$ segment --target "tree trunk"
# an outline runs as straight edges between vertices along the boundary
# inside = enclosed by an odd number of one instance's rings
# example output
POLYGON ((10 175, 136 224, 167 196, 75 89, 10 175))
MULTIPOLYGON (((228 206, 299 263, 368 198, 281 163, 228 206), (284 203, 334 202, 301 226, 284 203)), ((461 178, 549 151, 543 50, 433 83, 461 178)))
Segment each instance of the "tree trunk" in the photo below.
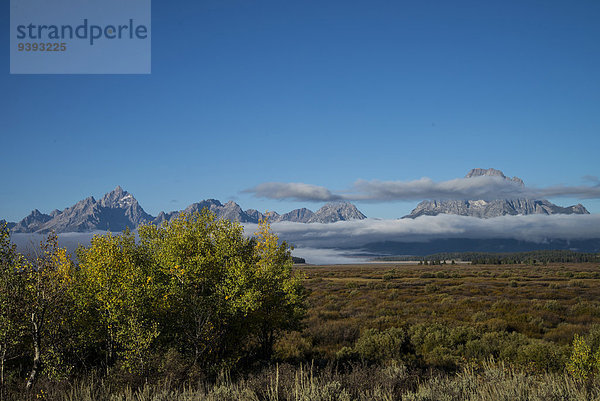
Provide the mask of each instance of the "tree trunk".
POLYGON ((0 387, 4 387, 4 372, 7 349, 6 345, 5 344, 2 348, 2 351, 0 359, 0 387))
POLYGON ((106 367, 106 373, 108 377, 111 364, 112 366, 113 358, 114 338, 113 327, 115 323, 110 309, 107 309, 107 335, 106 342, 107 340, 106 348, 107 346, 105 359, 106 367))
POLYGON ((32 313, 31 320, 33 328, 33 337, 34 355, 33 366, 27 382, 26 387, 29 390, 33 385, 42 367, 41 360, 41 324, 38 324, 35 313, 32 313))
POLYGON ((261 357, 268 359, 271 357, 273 348, 274 340, 274 331, 268 327, 263 327, 262 332, 262 337, 260 342, 261 344, 261 357))
POLYGON ((109 372, 109 369, 112 363, 113 359, 113 335, 112 328, 108 329, 107 343, 106 364, 106 373, 108 376, 109 372))

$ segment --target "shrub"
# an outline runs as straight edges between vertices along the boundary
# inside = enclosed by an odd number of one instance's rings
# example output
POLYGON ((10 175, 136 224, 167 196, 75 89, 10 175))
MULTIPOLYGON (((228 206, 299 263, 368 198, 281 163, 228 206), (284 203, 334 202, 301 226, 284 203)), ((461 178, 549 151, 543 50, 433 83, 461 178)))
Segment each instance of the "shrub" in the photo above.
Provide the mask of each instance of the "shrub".
POLYGON ((302 336, 299 332, 293 331, 282 336, 274 345, 274 356, 278 359, 296 361, 301 361, 306 359, 311 349, 312 345, 310 341, 302 336))
POLYGON ((440 290, 440 286, 436 284, 430 283, 432 284, 427 284, 425 287, 425 292, 428 293, 435 293, 439 291, 440 290))
POLYGON ((569 359, 566 365, 567 371, 576 379, 584 381, 591 377, 600 373, 600 326, 596 325, 591 328, 591 330, 585 338, 575 333, 572 345, 572 351, 569 359))
POLYGON ((576 334, 573 341, 573 350, 569 360, 566 366, 567 370, 574 378, 582 380, 587 380, 594 368, 594 363, 590 346, 586 342, 584 338, 576 334))
POLYGON ((364 331, 354 345, 353 352, 357 354, 360 358, 366 361, 373 362, 400 361, 410 361, 414 352, 411 345, 410 338, 406 330, 402 328, 395 327, 382 331, 375 329, 371 329, 364 331))

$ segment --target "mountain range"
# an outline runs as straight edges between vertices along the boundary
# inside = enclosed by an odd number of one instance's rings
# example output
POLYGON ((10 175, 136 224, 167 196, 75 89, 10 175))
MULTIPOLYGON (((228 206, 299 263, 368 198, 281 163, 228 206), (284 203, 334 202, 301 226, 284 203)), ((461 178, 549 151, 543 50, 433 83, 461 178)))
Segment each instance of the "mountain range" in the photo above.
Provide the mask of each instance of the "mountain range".
MULTIPOLYGON (((118 186, 98 200, 90 196, 63 210, 54 210, 49 214, 45 214, 36 209, 18 223, 6 223, 13 233, 46 233, 52 231, 59 233, 71 232, 109 231, 118 232, 127 228, 134 229, 142 224, 157 224, 174 219, 182 212, 191 213, 207 208, 219 218, 245 223, 256 223, 267 216, 270 222, 326 223, 333 223, 338 221, 361 220, 367 217, 350 202, 329 202, 315 212, 306 208, 296 209, 284 214, 273 212, 263 213, 254 209, 243 210, 237 203, 230 201, 224 204, 215 199, 207 199, 190 205, 182 211, 161 212, 155 217, 145 212, 133 195, 118 186)), ((420 203, 410 213, 402 218, 416 218, 423 215, 432 216, 443 214, 450 214, 483 218, 489 218, 506 215, 551 214, 590 214, 583 205, 579 204, 573 206, 563 207, 554 204, 547 200, 521 199, 498 199, 494 200, 427 200, 420 203)), ((517 177, 508 178, 500 170, 476 168, 470 171, 465 178, 484 176, 496 176, 522 186, 524 181, 517 177)))
MULTIPOLYGON (((554 204, 547 200, 537 200, 524 198, 522 199, 499 199, 487 201, 485 200, 427 200, 420 203, 407 215, 401 218, 416 218, 423 215, 432 216, 443 214, 450 214, 483 218, 489 218, 507 215, 552 214, 590 214, 583 205, 579 204, 573 206, 563 207, 554 204)), ((521 186, 524 186, 524 181, 517 177, 510 178, 505 176, 502 171, 491 168, 487 169, 476 168, 470 171, 465 177, 466 179, 481 176, 497 176, 521 186)))
POLYGON ((288 221, 306 223, 329 223, 340 221, 367 218, 353 204, 346 202, 336 202, 328 203, 315 212, 305 208, 297 209, 281 215, 275 212, 265 214, 253 209, 243 210, 237 203, 230 201, 224 204, 214 199, 208 199, 190 205, 182 211, 160 212, 158 216, 154 217, 145 212, 133 195, 118 186, 114 190, 106 194, 99 200, 89 197, 62 211, 54 210, 49 214, 45 214, 36 209, 18 223, 8 223, 8 227, 15 233, 46 233, 52 231, 59 233, 70 232, 111 231, 115 232, 122 231, 127 228, 134 229, 142 224, 157 224, 174 219, 183 212, 188 213, 199 212, 206 207, 218 217, 243 223, 256 223, 261 219, 268 216, 270 222, 288 221))

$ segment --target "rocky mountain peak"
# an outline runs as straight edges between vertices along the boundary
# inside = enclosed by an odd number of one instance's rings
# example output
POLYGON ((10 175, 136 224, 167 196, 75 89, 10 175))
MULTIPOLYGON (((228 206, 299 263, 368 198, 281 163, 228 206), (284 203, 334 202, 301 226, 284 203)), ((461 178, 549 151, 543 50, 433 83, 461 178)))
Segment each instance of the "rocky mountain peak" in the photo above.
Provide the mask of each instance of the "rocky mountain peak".
POLYGON ((92 205, 96 203, 96 201, 94 197, 92 196, 90 196, 76 203, 75 205, 92 205))
POLYGON ((340 201, 327 203, 323 206, 308 219, 308 223, 316 222, 325 223, 329 223, 338 221, 353 220, 361 220, 367 217, 359 211, 352 203, 340 201))
POLYGON ((37 209, 15 226, 15 232, 34 232, 45 233, 50 231, 61 232, 78 232, 100 230, 122 231, 126 228, 134 229, 141 224, 151 221, 153 218, 144 211, 133 196, 118 185, 114 190, 106 194, 98 202, 90 196, 63 210, 55 210, 49 215, 40 213, 37 209))
POLYGON ((465 177, 466 178, 470 178, 480 176, 498 176, 503 178, 507 178, 502 171, 492 168, 487 169, 479 168, 474 168, 469 171, 465 177))
POLYGON ((296 209, 284 214, 280 216, 280 220, 286 221, 306 223, 313 217, 314 213, 310 210, 306 208, 299 208, 301 209, 296 209))
POLYGON ((18 231, 23 231, 29 229, 29 228, 36 229, 40 227, 45 223, 52 219, 52 216, 41 213, 38 209, 34 209, 31 213, 15 225, 15 231, 20 232, 18 231))
MULTIPOLYGON (((482 200, 472 199, 470 200, 442 200, 424 201, 418 204, 416 208, 411 211, 411 213, 403 218, 414 218, 425 215, 430 216, 434 216, 440 214, 451 214, 484 218, 488 218, 509 215, 550 214, 590 214, 581 204, 565 207, 558 206, 546 200, 522 199, 508 199, 482 200)), ((502 171, 491 168, 487 169, 478 168, 470 170, 465 178, 471 178, 485 176, 499 177, 503 179, 508 180, 520 186, 524 186, 524 181, 517 177, 509 178, 504 175, 502 171)))
POLYGON ((38 209, 34 209, 27 217, 31 217, 35 218, 41 216, 42 216, 42 214, 38 209))
POLYGON ((123 190, 121 186, 117 186, 114 190, 106 194, 101 198, 99 202, 100 206, 104 207, 113 208, 126 208, 138 202, 131 194, 130 195, 127 191, 123 190))
POLYGON ((523 180, 518 177, 508 178, 510 177, 505 176, 503 172, 499 170, 492 168, 485 169, 481 168, 474 168, 468 172, 465 178, 470 178, 484 176, 500 177, 507 180, 513 181, 521 186, 525 186, 523 180))

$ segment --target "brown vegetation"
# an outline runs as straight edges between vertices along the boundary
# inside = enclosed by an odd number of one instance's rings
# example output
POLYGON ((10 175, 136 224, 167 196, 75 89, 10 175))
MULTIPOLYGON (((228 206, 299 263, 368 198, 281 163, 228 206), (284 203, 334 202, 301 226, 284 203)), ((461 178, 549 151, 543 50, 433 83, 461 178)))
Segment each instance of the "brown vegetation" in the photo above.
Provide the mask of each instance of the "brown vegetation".
MULTIPOLYGON (((546 266, 516 265, 444 265, 438 266, 390 264, 319 266, 304 266, 298 267, 307 277, 305 284, 309 291, 308 303, 309 307, 303 331, 284 338, 277 344, 278 354, 283 358, 295 357, 333 360, 344 347, 352 347, 369 328, 384 331, 390 328, 404 327, 412 335, 416 327, 441 327, 453 330, 472 331, 471 340, 478 340, 495 332, 499 337, 519 336, 518 343, 523 346, 550 346, 561 355, 567 352, 566 347, 572 342, 574 334, 586 333, 593 324, 600 323, 600 266, 594 263, 550 264, 546 266)), ((458 357, 468 357, 467 351, 457 353, 458 357)), ((428 355, 419 355, 426 360, 428 355)))

